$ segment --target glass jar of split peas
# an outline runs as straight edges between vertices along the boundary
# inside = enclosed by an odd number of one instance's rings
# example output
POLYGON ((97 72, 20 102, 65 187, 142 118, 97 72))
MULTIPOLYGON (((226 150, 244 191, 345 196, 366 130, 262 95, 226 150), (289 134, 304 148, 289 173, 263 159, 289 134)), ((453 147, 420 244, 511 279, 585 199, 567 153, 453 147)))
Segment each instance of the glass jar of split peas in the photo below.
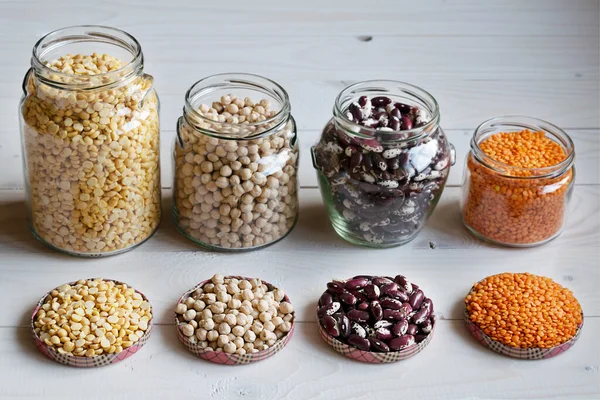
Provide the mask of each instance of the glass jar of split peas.
POLYGON ((543 244, 557 237, 564 227, 568 205, 575 177, 574 161, 575 155, 573 142, 563 130, 547 122, 533 118, 517 116, 505 116, 491 119, 483 123, 475 130, 465 165, 461 211, 464 224, 476 237, 499 244, 516 247, 527 247, 543 244))

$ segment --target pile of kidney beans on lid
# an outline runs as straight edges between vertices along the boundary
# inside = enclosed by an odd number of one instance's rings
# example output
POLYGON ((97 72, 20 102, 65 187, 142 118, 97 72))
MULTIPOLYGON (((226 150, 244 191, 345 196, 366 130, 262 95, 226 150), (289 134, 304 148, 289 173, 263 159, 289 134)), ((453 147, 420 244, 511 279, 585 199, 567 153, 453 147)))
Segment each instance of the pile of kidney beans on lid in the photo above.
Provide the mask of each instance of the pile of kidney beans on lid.
POLYGON ((332 120, 325 128, 320 142, 315 149, 316 165, 327 179, 332 192, 335 207, 346 223, 349 230, 361 240, 377 244, 397 243, 409 240, 420 231, 432 207, 436 204, 445 183, 450 167, 450 147, 442 130, 438 129, 428 135, 412 140, 403 131, 424 126, 428 121, 428 113, 418 108, 394 101, 388 97, 380 96, 370 99, 364 95, 348 107, 345 113, 347 118, 357 125, 375 129, 359 132, 363 134, 372 134, 371 138, 362 138, 347 132, 332 120))
POLYGON ((318 315, 320 323, 326 332, 340 341, 365 351, 380 352, 399 351, 410 347, 424 340, 432 332, 435 321, 433 303, 416 284, 412 283, 401 274, 393 279, 389 277, 356 276, 344 282, 338 281, 329 282, 326 290, 319 300, 318 315))

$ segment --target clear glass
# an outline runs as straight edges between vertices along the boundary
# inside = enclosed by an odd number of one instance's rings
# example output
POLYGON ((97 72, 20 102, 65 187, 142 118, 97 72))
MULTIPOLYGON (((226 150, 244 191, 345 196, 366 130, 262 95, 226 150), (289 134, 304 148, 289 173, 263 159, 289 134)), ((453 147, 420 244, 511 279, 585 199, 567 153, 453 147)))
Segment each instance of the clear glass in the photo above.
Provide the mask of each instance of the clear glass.
POLYGON ((485 121, 475 130, 465 164, 461 208, 462 218, 465 225, 476 237, 497 244, 514 247, 529 247, 544 244, 560 235, 565 224, 569 202, 575 178, 575 153, 572 140, 563 130, 547 122, 533 118, 520 116, 502 116, 485 121), (479 144, 492 135, 501 132, 517 132, 525 129, 544 133, 546 137, 559 144, 564 150, 566 157, 560 164, 542 168, 523 168, 510 166, 496 161, 482 151, 479 144))
POLYGON ((23 81, 23 94, 19 109, 29 227, 36 238, 53 249, 73 255, 95 257, 117 254, 142 243, 154 233, 160 221, 159 104, 151 76, 143 73, 143 55, 139 43, 130 35, 117 29, 99 26, 74 26, 49 33, 37 42, 33 49, 31 67, 23 81), (121 68, 94 75, 85 75, 58 71, 49 67, 50 63, 68 54, 92 55, 92 53, 105 54, 121 60, 121 68))
POLYGON ((439 125, 440 117, 438 104, 429 93, 413 85, 395 81, 367 81, 352 85, 343 90, 336 99, 332 118, 325 127, 319 142, 312 150, 313 163, 317 173, 321 193, 334 229, 343 239, 355 244, 372 247, 389 247, 401 245, 414 239, 422 229, 435 208, 445 185, 450 167, 454 162, 454 150, 439 125), (427 123, 409 130, 397 131, 367 128, 351 121, 346 115, 349 106, 363 96, 385 96, 397 102, 419 109, 427 123))
POLYGON ((253 250, 276 242, 284 237, 294 228, 298 215, 298 186, 297 179, 299 148, 295 121, 291 115, 288 95, 282 87, 269 79, 249 74, 230 73, 211 76, 195 83, 186 93, 184 115, 178 120, 177 135, 174 145, 174 195, 173 218, 180 232, 195 243, 212 250, 226 251, 253 250), (202 103, 209 107, 223 96, 234 96, 240 99, 250 98, 259 106, 259 100, 267 100, 277 112, 269 118, 255 122, 229 123, 207 118, 200 110, 202 103))

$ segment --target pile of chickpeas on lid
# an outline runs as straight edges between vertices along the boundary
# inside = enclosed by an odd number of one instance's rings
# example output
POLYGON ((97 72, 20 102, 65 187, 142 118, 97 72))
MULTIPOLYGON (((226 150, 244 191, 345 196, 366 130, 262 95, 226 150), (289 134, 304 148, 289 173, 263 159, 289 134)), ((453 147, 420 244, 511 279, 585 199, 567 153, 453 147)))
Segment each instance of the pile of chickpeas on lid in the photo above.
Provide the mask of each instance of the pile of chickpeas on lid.
POLYGON ((206 351, 233 353, 241 355, 266 350, 291 331, 295 313, 293 307, 286 299, 283 290, 268 285, 256 278, 248 279, 231 277, 215 274, 210 281, 197 289, 181 303, 177 304, 175 309, 178 328, 191 344, 197 344, 206 351))

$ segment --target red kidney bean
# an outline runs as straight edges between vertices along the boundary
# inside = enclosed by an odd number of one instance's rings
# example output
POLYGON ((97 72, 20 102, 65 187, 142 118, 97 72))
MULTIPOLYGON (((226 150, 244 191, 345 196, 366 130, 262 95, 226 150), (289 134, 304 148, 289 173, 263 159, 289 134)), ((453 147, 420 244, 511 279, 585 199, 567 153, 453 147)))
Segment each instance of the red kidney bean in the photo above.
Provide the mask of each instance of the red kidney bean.
POLYGON ((368 299, 375 300, 379 298, 380 294, 380 290, 378 286, 372 284, 368 284, 363 290, 368 299))
POLYGON ((357 305, 357 309, 363 311, 365 311, 369 309, 370 307, 368 302, 367 301, 363 301, 357 305))
POLYGON ((324 306, 331 304, 333 301, 333 297, 330 293, 326 292, 324 292, 321 296, 319 300, 319 304, 321 307, 324 306))
POLYGON ((381 306, 385 309, 401 310, 403 303, 400 301, 396 299, 392 298, 384 298, 380 300, 380 302, 381 306))
POLYGON ((402 350, 411 346, 415 344, 415 340, 414 336, 409 334, 406 334, 399 337, 393 339, 388 342, 388 345, 390 349, 395 351, 402 350))
POLYGON ((368 339, 370 343, 371 347, 372 350, 380 352, 389 352, 390 350, 388 346, 381 340, 378 339, 374 337, 369 337, 368 339))
POLYGON ((354 121, 358 121, 360 122, 363 118, 363 114, 359 104, 357 103, 353 103, 349 106, 348 110, 351 114, 353 117, 354 121))
POLYGON ((407 330, 407 334, 412 335, 413 335, 417 334, 419 330, 417 325, 413 324, 409 324, 407 330))
POLYGON ((377 321, 373 326, 374 329, 385 328, 391 328, 393 325, 393 323, 387 320, 379 320, 381 321, 377 321))
POLYGON ((396 107, 392 109, 389 114, 390 116, 390 117, 394 118, 399 121, 401 119, 402 115, 400 110, 396 107))
POLYGON ((350 320, 356 322, 363 323, 368 321, 370 316, 368 312, 360 310, 350 310, 347 315, 350 320))
POLYGON ((425 298, 422 303, 421 306, 421 308, 428 308, 430 312, 430 314, 433 313, 433 303, 431 299, 427 298, 425 298))
POLYGON ((351 332, 350 325, 351 322, 347 316, 343 314, 336 314, 335 317, 338 323, 340 334, 341 337, 345 338, 349 336, 351 332))
POLYGON ((383 309, 383 318, 387 320, 396 321, 406 318, 406 314, 398 310, 387 309, 383 309))
POLYGON ((402 291, 403 291, 410 296, 413 292, 413 287, 410 281, 405 277, 401 275, 397 275, 394 280, 398 285, 402 291))
POLYGON ((417 311, 412 317, 412 319, 411 319, 414 324, 419 325, 425 322, 428 318, 430 314, 430 308, 428 307, 423 307, 417 311))
POLYGON ((352 278, 353 279, 364 278, 370 281, 371 280, 375 277, 374 276, 368 275, 357 275, 352 278))
POLYGON ((328 334, 334 337, 336 337, 340 336, 340 329, 337 320, 333 317, 329 315, 325 315, 321 320, 322 323, 325 329, 328 334))
POLYGON ((353 171, 358 171, 363 159, 363 155, 360 151, 356 153, 352 154, 351 159, 350 157, 349 168, 353 171))
POLYGON ((375 300, 370 303, 370 307, 371 315, 373 316, 373 320, 376 322, 382 320, 383 316, 383 311, 382 307, 379 302, 379 301, 375 300))
POLYGON ((373 156, 374 165, 378 167, 381 171, 386 171, 388 167, 386 160, 378 153, 374 153, 373 156))
POLYGON ((378 96, 371 99, 371 103, 373 106, 374 107, 384 107, 392 102, 392 101, 389 97, 383 96, 378 96))
POLYGON ((345 285, 340 282, 339 282, 333 281, 335 282, 331 282, 327 283, 327 287, 330 292, 334 294, 339 294, 345 292, 344 286, 345 285))
POLYGON ((411 111, 411 107, 408 105, 402 103, 396 102, 394 105, 395 107, 403 113, 408 113, 411 111))
POLYGON ((420 343, 424 340, 425 340, 428 335, 429 334, 424 334, 423 333, 415 335, 415 343, 420 343))
POLYGON ((403 115, 401 119, 401 124, 402 130, 409 130, 413 128, 413 123, 411 119, 406 115, 403 115))
POLYGON ((413 292, 418 290, 420 287, 416 284, 412 284, 413 292))
POLYGON ((404 318, 408 317, 408 316, 413 310, 409 303, 403 303, 402 306, 399 311, 404 315, 404 318))
POLYGON ((424 333, 426 334, 430 333, 433 329, 433 323, 431 318, 429 318, 423 322, 420 326, 420 330, 424 333))
POLYGON ((367 96, 361 96, 358 100, 358 104, 362 107, 364 107, 366 106, 369 99, 367 96))
POLYGON ((365 351, 369 350, 370 346, 370 344, 369 340, 353 334, 348 337, 348 343, 353 346, 361 350, 365 350, 365 351))
POLYGON ((409 324, 407 319, 402 319, 393 326, 392 330, 392 334, 397 337, 406 334, 408 329, 409 324))
POLYGON ((395 282, 392 282, 384 284, 380 287, 381 296, 387 296, 390 291, 396 291, 398 290, 398 286, 395 282))
POLYGON ((351 291, 350 293, 356 297, 357 301, 357 303, 364 302, 368 300, 367 298, 362 292, 358 291, 351 291))
POLYGON ((409 301, 410 306, 415 310, 419 309, 424 299, 424 292, 419 289, 416 291, 410 296, 409 301))
POLYGON ((340 308, 340 306, 341 306, 339 302, 333 302, 329 304, 321 307, 318 311, 318 317, 321 318, 325 316, 326 315, 332 315, 337 312, 340 308))
POLYGON ((380 288, 384 285, 389 283, 393 283, 393 281, 386 277, 376 277, 372 279, 372 283, 375 285, 379 286, 380 288))
POLYGON ((389 291, 385 294, 389 297, 392 298, 399 300, 403 302, 408 302, 409 300, 409 296, 405 293, 401 291, 395 290, 391 290, 393 291, 389 291))
POLYGON ((367 336, 367 332, 365 328, 361 325, 359 323, 353 322, 351 324, 351 334, 353 334, 363 338, 366 338, 367 336))
POLYGON ((391 331, 387 328, 380 328, 375 330, 375 337, 376 337, 381 340, 386 341, 390 340, 393 336, 391 331))
MULTIPOLYGON (((401 120, 395 116, 390 119, 389 126, 393 131, 399 131, 401 126, 401 120)), ((396 111, 397 111, 397 109, 393 109, 396 111)))
POLYGON ((345 288, 352 291, 364 288, 366 286, 371 283, 369 278, 363 276, 359 276, 351 279, 345 282, 345 288))
POLYGON ((349 305, 353 305, 357 303, 357 301, 356 297, 352 294, 348 292, 344 292, 339 294, 339 298, 341 301, 342 302, 349 305))

